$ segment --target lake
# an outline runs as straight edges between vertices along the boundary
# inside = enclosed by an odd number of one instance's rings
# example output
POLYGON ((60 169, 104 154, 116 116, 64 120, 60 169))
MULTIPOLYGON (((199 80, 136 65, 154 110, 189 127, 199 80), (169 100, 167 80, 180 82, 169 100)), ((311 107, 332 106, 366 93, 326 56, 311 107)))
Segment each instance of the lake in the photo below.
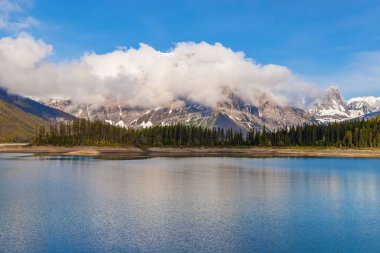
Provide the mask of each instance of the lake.
POLYGON ((0 252, 7 252, 380 252, 380 159, 326 158, 255 158, 209 157, 107 157, 100 158, 59 156, 35 156, 27 154, 0 154, 0 252))

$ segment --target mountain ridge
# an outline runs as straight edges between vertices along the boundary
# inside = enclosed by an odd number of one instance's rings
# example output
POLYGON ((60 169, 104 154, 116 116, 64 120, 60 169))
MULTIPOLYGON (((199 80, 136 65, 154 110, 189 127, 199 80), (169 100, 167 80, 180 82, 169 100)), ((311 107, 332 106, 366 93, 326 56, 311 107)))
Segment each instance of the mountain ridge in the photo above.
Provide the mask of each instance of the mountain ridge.
POLYGON ((0 142, 19 142, 30 141, 34 136, 38 126, 47 126, 51 123, 63 120, 70 120, 74 118, 73 116, 53 108, 47 106, 31 99, 16 95, 10 94, 4 89, 0 88, 0 142))
POLYGON ((68 119, 72 119, 74 117, 70 114, 62 111, 53 107, 48 106, 45 104, 23 96, 11 94, 6 90, 0 87, 0 100, 4 101, 9 104, 10 104, 23 111, 30 114, 41 118, 47 121, 55 121, 68 119))
POLYGON ((319 97, 315 99, 315 101, 309 108, 305 109, 288 106, 280 106, 270 101, 266 101, 258 105, 254 105, 246 103, 230 91, 226 91, 226 100, 219 102, 215 108, 209 107, 194 103, 183 98, 179 99, 172 104, 166 107, 145 108, 116 105, 105 107, 93 108, 89 105, 75 105, 71 100, 52 100, 46 102, 47 105, 60 109, 78 117, 89 119, 98 118, 118 126, 136 128, 179 123, 198 125, 208 127, 217 127, 239 129, 246 132, 250 129, 261 129, 265 126, 270 130, 274 130, 281 127, 287 126, 298 125, 306 123, 313 124, 325 124, 331 122, 336 122, 358 118, 370 113, 380 110, 380 98, 370 97, 358 97, 345 100, 337 86, 331 86, 319 97))
POLYGON ((270 101, 266 101, 259 105, 253 105, 245 102, 241 99, 231 92, 226 92, 226 99, 218 103, 215 108, 195 103, 184 98, 179 98, 171 104, 165 107, 146 108, 122 106, 117 104, 108 107, 102 106, 96 108, 83 104, 75 104, 71 101, 67 100, 48 100, 46 104, 53 107, 58 108, 70 113, 75 116, 92 120, 97 118, 108 122, 112 124, 127 127, 138 128, 142 128, 155 125, 170 125, 179 123, 187 125, 191 125, 207 127, 212 127, 231 128, 245 132, 251 129, 256 129, 261 130, 264 126, 271 131, 282 127, 308 123, 317 124, 316 120, 306 111, 299 108, 288 106, 280 106, 270 101))
POLYGON ((365 115, 373 113, 380 110, 380 99, 372 96, 366 97, 357 97, 345 100, 336 86, 332 86, 325 90, 324 94, 320 97, 316 99, 315 103, 309 108, 309 112, 321 123, 337 122, 354 119, 361 118, 365 118, 365 115))
POLYGON ((245 133, 252 129, 259 130, 265 128, 271 131, 281 128, 306 124, 323 124, 361 118, 366 119, 377 115, 379 98, 371 97, 361 97, 345 100, 336 86, 331 86, 319 97, 315 99, 315 103, 309 108, 305 109, 284 105, 279 105, 271 101, 265 100, 257 105, 247 103, 230 91, 225 91, 226 99, 218 103, 214 108, 195 103, 184 98, 179 98, 166 107, 157 107, 149 108, 124 106, 110 102, 108 106, 94 107, 90 105, 75 103, 69 99, 51 99, 44 101, 35 101, 29 98, 9 94, 4 90, 0 88, 0 99, 29 114, 41 119, 45 122, 56 122, 62 120, 69 120, 75 117, 93 120, 98 119, 120 127, 131 128, 144 128, 157 125, 170 125, 179 124, 199 126, 210 128, 228 128, 245 133))

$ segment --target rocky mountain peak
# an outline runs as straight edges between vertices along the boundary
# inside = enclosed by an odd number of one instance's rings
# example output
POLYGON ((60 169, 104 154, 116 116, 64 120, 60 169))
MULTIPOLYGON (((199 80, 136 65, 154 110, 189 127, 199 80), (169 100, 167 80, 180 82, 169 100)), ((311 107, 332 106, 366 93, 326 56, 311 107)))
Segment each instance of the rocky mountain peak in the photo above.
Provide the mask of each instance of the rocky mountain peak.
POLYGON ((366 97, 360 97, 352 98, 347 101, 344 99, 339 90, 336 86, 330 86, 320 98, 316 99, 312 107, 310 107, 309 111, 319 122, 323 123, 339 121, 347 120, 362 117, 368 114, 372 114, 375 112, 380 112, 380 99, 372 96, 366 97))
POLYGON ((320 122, 330 122, 341 121, 350 118, 351 114, 346 102, 341 94, 337 86, 330 86, 321 97, 316 99, 315 103, 309 108, 309 112, 320 122))
MULTIPOLYGON (((346 107, 345 101, 339 90, 337 86, 330 86, 326 91, 324 96, 322 96, 319 100, 320 104, 324 104, 329 107, 331 107, 331 106, 336 108, 340 106, 341 105, 344 107, 346 107)), ((344 109, 340 108, 338 109, 342 109, 342 110, 344 109)))
POLYGON ((340 94, 340 92, 338 86, 332 85, 329 87, 328 87, 326 91, 328 92, 326 93, 331 93, 340 94))
POLYGON ((244 109, 245 105, 245 102, 240 98, 229 88, 224 88, 222 92, 225 96, 225 99, 221 100, 218 104, 217 103, 216 110, 230 109, 231 110, 233 109, 240 110, 244 109))

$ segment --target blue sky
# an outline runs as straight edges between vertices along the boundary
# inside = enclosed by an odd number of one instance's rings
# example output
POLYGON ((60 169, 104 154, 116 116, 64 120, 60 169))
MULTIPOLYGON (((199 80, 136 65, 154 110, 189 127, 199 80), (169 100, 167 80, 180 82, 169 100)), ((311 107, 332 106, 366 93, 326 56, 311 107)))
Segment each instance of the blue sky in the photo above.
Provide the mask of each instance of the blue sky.
MULTIPOLYGON (((380 64, 380 1, 361 0, 357 1, 280 1, 209 1, 205 0, 179 1, 132 1, 122 0, 92 1, 86 0, 80 1, 22 0, 23 11, 15 14, 33 17, 39 23, 25 29, 36 37, 41 38, 48 43, 54 45, 54 61, 77 58, 87 51, 102 53, 112 51, 118 46, 137 47, 140 42, 148 44, 159 50, 166 51, 173 47, 176 42, 189 41, 214 43, 219 42, 235 51, 243 51, 247 56, 262 64, 272 63, 286 66, 294 72, 309 81, 324 87, 337 82, 347 97, 358 95, 373 95, 380 96, 380 79, 380 75, 376 73, 380 64), (366 83, 355 84, 353 80, 366 83), (367 75, 374 75, 367 80, 367 75)), ((2 30, 3 36, 18 32, 14 30, 2 30)))

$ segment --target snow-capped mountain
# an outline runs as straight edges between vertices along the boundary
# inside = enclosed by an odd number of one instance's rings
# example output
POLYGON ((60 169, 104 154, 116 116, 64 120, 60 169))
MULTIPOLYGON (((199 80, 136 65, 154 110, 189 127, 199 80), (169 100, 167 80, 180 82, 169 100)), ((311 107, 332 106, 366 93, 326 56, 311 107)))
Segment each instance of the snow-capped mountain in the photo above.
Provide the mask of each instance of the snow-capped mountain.
POLYGON ((361 111, 365 113, 366 114, 371 112, 378 111, 380 110, 380 97, 376 97, 371 96, 367 97, 360 97, 352 98, 347 101, 348 107, 351 110, 361 111))
POLYGON ((347 101, 344 99, 339 90, 336 86, 330 86, 321 97, 316 99, 315 103, 308 109, 309 113, 315 117, 315 119, 322 123, 334 122, 347 120, 357 118, 363 117, 368 114, 373 113, 380 110, 380 98, 370 97, 362 97, 352 98, 347 101))
POLYGON ((60 100, 54 99, 44 102, 49 106, 60 109, 77 117, 84 118, 91 120, 98 119, 106 121, 112 124, 124 127, 141 128, 157 125, 170 125, 178 123, 207 127, 231 128, 235 130, 241 130, 245 132, 251 129, 261 129, 265 126, 269 129, 273 130, 282 127, 296 125, 306 123, 317 123, 315 119, 307 112, 301 109, 288 106, 280 106, 268 101, 257 106, 246 103, 231 92, 226 92, 226 100, 220 103, 214 108, 209 107, 194 103, 184 98, 180 98, 166 107, 145 108, 114 105, 95 108, 88 105, 79 105, 75 104, 70 100, 60 100))
POLYGON ((108 106, 95 107, 83 104, 77 104, 68 99, 51 99, 44 102, 47 105, 64 111, 76 117, 92 120, 97 119, 103 120, 111 124, 123 127, 132 128, 143 128, 158 125, 172 125, 177 123, 207 127, 231 128, 235 130, 241 130, 245 132, 251 129, 261 129, 265 126, 270 130, 274 130, 282 127, 300 125, 305 123, 312 124, 322 124, 347 120, 376 114, 375 112, 380 111, 380 98, 370 97, 363 97, 353 98, 347 101, 345 100, 336 86, 330 86, 322 96, 316 99, 314 104, 307 110, 296 108, 289 106, 280 106, 271 101, 266 101, 256 105, 246 103, 230 91, 225 91, 226 99, 222 101, 214 108, 195 103, 184 98, 178 98, 176 101, 165 107, 158 107, 150 108, 123 106, 110 102, 108 106))
POLYGON ((345 120, 351 118, 351 113, 348 107, 346 102, 340 93, 340 92, 336 86, 330 86, 326 91, 324 95, 317 99, 312 107, 307 111, 311 114, 319 121, 323 123, 328 122, 340 121, 345 120))

